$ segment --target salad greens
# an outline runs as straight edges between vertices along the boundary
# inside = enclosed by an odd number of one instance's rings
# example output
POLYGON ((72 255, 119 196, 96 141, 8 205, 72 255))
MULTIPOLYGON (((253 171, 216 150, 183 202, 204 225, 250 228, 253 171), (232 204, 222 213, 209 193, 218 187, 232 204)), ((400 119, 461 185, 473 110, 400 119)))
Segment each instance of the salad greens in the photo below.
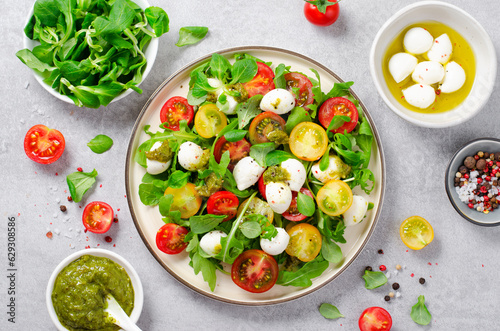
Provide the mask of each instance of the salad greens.
MULTIPOLYGON (((317 161, 322 172, 329 168, 331 155, 337 157, 346 170, 346 182, 351 188, 358 187, 368 194, 373 190, 375 177, 368 167, 374 135, 358 101, 349 93, 353 82, 337 83, 326 93, 322 92, 320 75, 312 68, 313 77, 306 77, 312 82, 313 102, 305 107, 294 106, 289 113, 280 115, 284 124, 282 132, 288 137, 297 125, 304 122, 316 122, 321 104, 329 98, 344 97, 352 101, 358 111, 359 121, 352 132, 334 133, 329 130, 338 128, 351 119, 347 116, 339 115, 333 117, 327 130, 326 150, 314 161, 306 161, 295 155, 287 142, 280 144, 268 140, 251 144, 246 140, 256 133, 252 122, 263 113, 261 106, 263 95, 259 93, 253 95, 249 93, 260 66, 264 61, 249 54, 235 54, 233 62, 218 54, 213 54, 210 60, 198 66, 190 74, 189 89, 185 101, 197 111, 206 104, 215 104, 220 111, 225 113, 225 125, 213 138, 204 138, 199 133, 199 123, 191 127, 189 119, 180 120, 178 131, 172 130, 164 122, 156 133, 146 126, 143 131, 150 137, 141 143, 134 156, 135 161, 149 171, 146 152, 150 151, 155 143, 167 141, 173 155, 169 169, 159 174, 145 174, 139 187, 139 196, 143 204, 158 207, 164 223, 173 223, 187 228, 190 232, 184 237, 194 274, 201 273, 211 290, 215 290, 217 270, 226 273, 222 263, 233 264, 242 253, 254 249, 261 249, 261 240, 274 240, 284 228, 298 224, 307 223, 318 231, 321 243, 318 253, 308 261, 302 261, 284 251, 273 256, 279 267, 276 284, 287 286, 307 287, 331 265, 341 263, 344 258, 340 244, 346 243, 344 236, 346 228, 343 215, 331 216, 323 212, 316 200, 316 194, 325 184, 312 175, 312 167, 317 161), (233 150, 229 147, 221 147, 221 139, 231 146, 243 146, 241 157, 250 156, 259 166, 280 168, 284 161, 293 160, 304 166, 306 179, 301 191, 296 193, 296 204, 295 211, 305 217, 295 223, 285 216, 292 206, 284 214, 273 212, 256 183, 240 190, 235 166, 233 150), (216 185, 214 192, 234 194, 237 203, 233 217, 229 222, 226 214, 219 215, 210 212, 212 193, 205 195, 205 190, 216 185), (180 156, 180 146, 185 143, 195 143, 207 156, 207 163, 200 168, 187 170, 180 156), (166 193, 166 189, 183 189, 190 186, 205 198, 190 216, 181 217, 181 212, 175 201, 181 198, 183 205, 196 198, 192 196, 180 197, 166 193), (200 243, 205 235, 214 230, 221 231, 220 244, 214 254, 209 254, 201 248, 200 243), (232 111, 229 104, 231 97, 237 103, 232 111), (309 190, 312 196, 303 193, 302 189, 309 190)), ((280 63, 274 68, 273 86, 288 89, 286 75, 292 71, 290 67, 280 63)), ((367 288, 376 288, 386 283, 387 279, 383 273, 367 272, 364 276, 367 288)), ((326 318, 343 317, 334 306, 323 305, 322 310, 326 318)), ((299 87, 290 87, 295 96, 301 93, 299 87)), ((286 178, 286 170, 280 169, 281 174, 286 178)))
POLYGON ((101 154, 107 151, 111 148, 113 144, 113 140, 109 137, 101 134, 102 135, 98 135, 91 140, 87 145, 94 153, 101 154))
POLYGON ((78 171, 67 175, 67 182, 72 199, 75 202, 79 202, 82 200, 83 196, 94 184, 96 180, 98 173, 94 168, 92 172, 82 172, 78 171))
POLYGON ((425 304, 425 298, 422 294, 418 297, 418 301, 412 308, 410 316, 415 323, 422 325, 427 325, 431 322, 432 318, 432 317, 425 304))
POLYGON ((186 27, 182 27, 179 31, 179 39, 175 46, 180 47, 195 44, 199 42, 207 35, 208 31, 208 27, 194 26, 190 26, 186 27))
POLYGON ((25 49, 19 51, 15 54, 27 66, 43 76, 44 82, 60 93, 69 97, 77 106, 95 108, 106 106, 116 97, 124 91, 130 88, 139 93, 143 91, 136 86, 141 82, 147 62, 144 52, 151 39, 159 37, 169 30, 169 19, 164 10, 157 7, 149 7, 144 10, 131 0, 37 0, 34 6, 33 15, 24 30, 27 37, 41 43, 31 50, 25 49), (153 31, 146 28, 149 23, 153 31))
POLYGON ((328 319, 337 319, 345 316, 340 313, 340 312, 337 307, 334 306, 328 303, 324 303, 320 305, 319 311, 323 317, 327 318, 328 319))

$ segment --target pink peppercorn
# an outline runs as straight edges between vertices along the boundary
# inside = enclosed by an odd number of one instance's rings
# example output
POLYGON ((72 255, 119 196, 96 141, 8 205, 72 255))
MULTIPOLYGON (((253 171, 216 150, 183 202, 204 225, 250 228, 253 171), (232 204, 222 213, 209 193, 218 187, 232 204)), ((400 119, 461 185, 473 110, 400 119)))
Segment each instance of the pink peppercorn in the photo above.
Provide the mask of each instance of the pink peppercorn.
POLYGON ((386 270, 386 266, 384 265, 380 265, 379 268, 381 271, 385 271, 386 270))

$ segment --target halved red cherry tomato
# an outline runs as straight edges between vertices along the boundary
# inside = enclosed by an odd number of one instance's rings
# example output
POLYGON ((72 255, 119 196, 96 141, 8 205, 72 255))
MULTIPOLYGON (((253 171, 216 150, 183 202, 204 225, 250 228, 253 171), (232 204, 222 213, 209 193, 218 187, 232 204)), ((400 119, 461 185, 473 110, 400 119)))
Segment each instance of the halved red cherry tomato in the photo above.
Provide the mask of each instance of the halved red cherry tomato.
POLYGON ((226 215, 228 216, 222 221, 225 222, 235 217, 237 213, 239 202, 238 198, 233 193, 226 191, 219 191, 214 194, 210 196, 207 202, 207 213, 217 215, 226 215))
POLYGON ((249 138, 251 143, 254 144, 269 142, 267 135, 271 132, 277 129, 280 130, 285 131, 285 126, 286 122, 282 117, 273 112, 267 111, 256 116, 252 121, 249 128, 249 138))
POLYGON ((313 103, 314 99, 313 100, 312 84, 310 80, 305 75, 298 73, 292 72, 284 75, 286 82, 286 86, 288 91, 292 93, 295 97, 296 106, 303 107, 308 110, 307 106, 313 103), (295 95, 292 88, 299 88, 298 95, 295 95))
POLYGON ((334 116, 338 115, 347 116, 352 119, 336 129, 331 131, 335 133, 344 133, 344 131, 351 132, 357 125, 359 116, 358 111, 355 105, 349 100, 340 96, 335 98, 331 98, 325 101, 320 108, 318 115, 318 118, 321 124, 327 129, 334 116))
POLYGON ((232 171, 237 162, 243 158, 249 155, 251 145, 244 137, 242 140, 235 142, 229 142, 223 136, 218 139, 214 147, 213 153, 214 153, 215 160, 219 163, 224 152, 229 151, 230 159, 231 159, 228 169, 232 171))
POLYGON ((160 113, 160 119, 162 123, 166 122, 165 127, 175 131, 179 131, 179 121, 186 120, 189 125, 192 122, 194 114, 194 110, 192 106, 188 104, 188 102, 186 98, 178 96, 169 99, 163 106, 160 113))
MULTIPOLYGON (((263 198, 267 201, 266 192, 266 184, 265 186, 263 176, 262 174, 258 181, 258 189, 263 198)), ((293 195, 292 196, 293 198, 293 195)))
POLYGON ((267 291, 274 286, 278 277, 278 265, 275 259, 270 255, 261 250, 253 249, 244 252, 238 256, 232 265, 231 274, 233 282, 242 289, 254 293, 261 293, 267 291))
POLYGON ((243 87, 247 90, 249 98, 255 95, 259 94, 264 95, 271 90, 275 89, 275 85, 273 80, 275 75, 273 71, 270 67, 263 63, 257 61, 258 69, 256 74, 252 80, 243 84, 243 87))
POLYGON ((167 254, 177 254, 183 251, 187 247, 188 243, 184 241, 185 236, 188 234, 189 230, 184 227, 174 223, 167 223, 160 228, 157 233, 156 238, 156 244, 159 250, 167 254))
POLYGON ((102 202, 98 201, 94 201, 86 205, 83 212, 82 220, 85 227, 88 231, 95 233, 104 233, 108 231, 113 221, 114 215, 113 210, 109 204, 102 202))
POLYGON ((392 319, 390 314, 384 309, 380 307, 371 307, 364 310, 359 319, 358 325, 361 331, 383 331, 381 330, 389 331, 392 326, 392 319))
POLYGON ((297 257, 300 261, 307 262, 312 261, 320 252, 322 244, 322 238, 318 229, 314 226, 308 223, 300 223, 286 230, 290 237, 289 243, 285 251, 291 256, 297 257))
MULTIPOLYGON (((291 221, 296 222, 304 220, 304 219, 308 217, 304 215, 299 212, 297 206, 297 200, 298 192, 294 191, 292 193, 292 200, 290 206, 287 211, 286 211, 281 215, 285 218, 291 221)), ((314 197, 310 190, 306 188, 301 188, 300 191, 303 194, 305 194, 314 199, 314 197)))
POLYGON ((24 144, 24 149, 27 156, 34 161, 41 164, 49 164, 55 162, 63 154, 65 147, 65 140, 62 134, 57 130, 48 128, 47 126, 38 124, 29 129, 25 137, 24 144))
MULTIPOLYGON (((338 3, 333 5, 328 6, 325 13, 321 13, 315 5, 306 2, 304 6, 304 15, 308 21, 315 25, 322 26, 328 26, 334 23, 338 19, 339 15, 339 7, 338 3)), ((330 2, 337 2, 337 0, 327 0, 330 2)))

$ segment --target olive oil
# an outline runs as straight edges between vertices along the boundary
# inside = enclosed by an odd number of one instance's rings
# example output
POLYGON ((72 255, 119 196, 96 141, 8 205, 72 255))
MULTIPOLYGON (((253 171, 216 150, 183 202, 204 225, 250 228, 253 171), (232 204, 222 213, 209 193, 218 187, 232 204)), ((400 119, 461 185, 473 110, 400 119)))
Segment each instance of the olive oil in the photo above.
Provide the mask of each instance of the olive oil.
MULTIPOLYGON (((448 26, 438 22, 432 21, 428 21, 410 25, 404 29, 400 33, 389 46, 384 56, 383 63, 383 73, 388 87, 394 97, 406 108, 413 111, 423 113, 437 113, 449 111, 463 102, 471 91, 475 76, 475 58, 472 49, 466 40, 457 32, 448 26), (454 61, 461 65, 465 72, 466 76, 466 80, 464 84, 458 91, 451 93, 437 93, 435 102, 429 107, 425 109, 421 109, 410 105, 406 102, 401 91, 415 84, 410 75, 400 83, 396 83, 389 71, 388 64, 391 57, 395 54, 401 52, 405 52, 403 44, 403 40, 405 35, 408 30, 415 27, 420 27, 426 29, 435 39, 444 33, 448 34, 453 46, 453 52, 449 61, 454 61)), ((427 61, 426 53, 417 55, 418 62, 427 61)), ((438 88, 437 83, 433 87, 438 88)))

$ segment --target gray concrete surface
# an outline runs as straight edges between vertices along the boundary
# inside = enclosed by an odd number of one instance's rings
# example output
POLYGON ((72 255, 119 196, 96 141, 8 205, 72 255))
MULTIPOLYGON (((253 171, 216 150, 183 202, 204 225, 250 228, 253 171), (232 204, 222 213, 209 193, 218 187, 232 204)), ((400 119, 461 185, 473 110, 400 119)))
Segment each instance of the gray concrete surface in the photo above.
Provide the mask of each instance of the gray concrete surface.
MULTIPOLYGON (((22 31, 32 0, 4 2, 1 23, 0 57, 3 63, 0 75, 0 165, 2 183, 0 207, 0 330, 54 330, 45 306, 45 287, 52 270, 64 257, 87 246, 108 248, 122 255, 132 263, 142 278, 145 294, 144 308, 138 324, 144 330, 249 330, 258 329, 281 330, 357 330, 357 320, 362 311, 369 306, 382 306, 392 314, 395 330, 498 330, 500 247, 499 239, 500 228, 483 228, 468 223, 454 211, 445 194, 443 176, 447 163, 457 148, 472 139, 487 136, 499 138, 498 106, 500 99, 497 80, 492 97, 480 114, 467 123, 448 129, 425 129, 409 124, 390 111, 376 92, 369 73, 368 56, 372 41, 378 28, 396 11, 415 0, 342 0, 340 19, 332 26, 323 28, 310 25, 302 15, 303 1, 170 1, 150 0, 151 4, 163 7, 171 18, 170 32, 161 38, 158 56, 152 73, 142 85, 143 95, 134 94, 105 108, 96 110, 81 108, 61 102, 42 89, 29 70, 14 55, 22 46, 22 31), (143 244, 132 222, 125 195, 124 174, 126 149, 135 118, 151 94, 171 73, 200 56, 220 49, 241 45, 267 45, 289 49, 306 55, 329 67, 345 80, 353 80, 355 91, 369 109, 381 135, 387 163, 387 178, 385 204, 376 230, 358 259, 338 278, 320 290, 298 300, 274 306, 254 307, 235 306, 206 298, 180 284, 157 263, 143 244), (78 168, 99 170, 98 182, 87 200, 105 200, 115 208, 119 221, 109 232, 114 242, 106 243, 104 237, 82 233, 80 204, 67 203, 65 176, 78 168), (59 161, 51 165, 39 165, 29 160, 23 152, 23 136, 31 126, 40 123, 59 129, 66 137, 66 151, 59 161), (435 238, 433 243, 421 251, 408 251, 399 238, 398 230, 402 219, 415 214, 423 216, 434 225, 435 238), (370 291, 365 289, 361 273, 367 264, 374 267, 384 263, 392 273, 396 264, 406 266, 404 270, 388 280, 400 283, 400 297, 387 303, 381 299, 390 291, 388 286, 370 291), (8 321, 8 282, 7 230, 8 216, 16 219, 16 243, 15 324, 8 321), (202 25, 211 28, 208 37, 196 46, 176 48, 179 27, 188 25, 202 25), (411 321, 410 310, 420 294, 425 295, 432 318, 430 326, 422 327, 411 321), (101 132, 114 139, 114 146, 106 154, 96 155, 87 148, 86 142, 101 132), (334 321, 323 318, 317 310, 322 302, 335 304, 346 317, 334 321), (60 213, 58 199, 69 208, 66 213, 60 213), (48 240, 46 233, 57 229, 61 233, 48 240), (426 277, 426 285, 418 284, 418 277, 426 277), (383 256, 376 253, 383 248, 383 256)), ((500 42, 499 8, 496 0, 449 0, 474 16, 484 27, 492 38, 498 54, 500 42)))

